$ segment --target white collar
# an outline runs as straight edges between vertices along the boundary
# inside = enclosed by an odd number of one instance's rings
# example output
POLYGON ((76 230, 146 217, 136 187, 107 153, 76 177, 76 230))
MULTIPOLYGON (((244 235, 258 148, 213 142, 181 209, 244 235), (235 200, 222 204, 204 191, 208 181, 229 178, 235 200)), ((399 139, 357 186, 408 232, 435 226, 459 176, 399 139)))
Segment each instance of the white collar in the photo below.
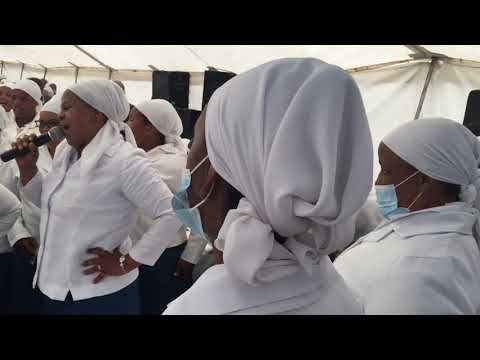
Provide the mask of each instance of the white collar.
POLYGON ((179 150, 173 145, 169 143, 165 143, 167 144, 160 145, 148 151, 147 154, 152 153, 156 153, 158 152, 166 154, 175 154, 179 153, 179 150))
POLYGON ((444 233, 453 232, 466 235, 473 235, 473 226, 477 220, 479 215, 479 211, 462 202, 454 202, 443 206, 421 210, 396 216, 390 220, 382 222, 375 230, 361 238, 358 242, 375 242, 380 240, 393 231, 401 237, 405 239, 410 237, 427 234, 444 233))

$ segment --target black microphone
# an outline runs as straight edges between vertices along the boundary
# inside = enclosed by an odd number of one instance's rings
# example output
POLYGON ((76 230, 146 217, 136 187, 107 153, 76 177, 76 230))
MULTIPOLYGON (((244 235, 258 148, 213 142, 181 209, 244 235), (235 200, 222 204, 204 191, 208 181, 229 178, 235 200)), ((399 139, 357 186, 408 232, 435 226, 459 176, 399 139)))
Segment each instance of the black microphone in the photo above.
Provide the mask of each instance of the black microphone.
MULTIPOLYGON (((65 136, 61 128, 57 126, 52 128, 45 134, 39 136, 35 138, 32 142, 34 144, 38 147, 46 144, 52 141, 59 141, 64 140, 65 136)), ((19 156, 24 155, 30 152, 29 146, 21 150, 17 149, 12 149, 7 151, 0 155, 0 157, 3 162, 7 162, 19 156)))

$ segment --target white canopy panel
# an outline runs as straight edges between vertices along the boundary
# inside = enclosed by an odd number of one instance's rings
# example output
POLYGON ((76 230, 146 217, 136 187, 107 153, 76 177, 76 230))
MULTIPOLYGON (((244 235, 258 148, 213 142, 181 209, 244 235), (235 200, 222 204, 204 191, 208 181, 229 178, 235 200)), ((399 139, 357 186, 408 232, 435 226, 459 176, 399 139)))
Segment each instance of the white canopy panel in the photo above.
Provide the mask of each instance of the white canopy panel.
MULTIPOLYGON (((315 57, 350 70, 360 87, 369 119, 375 147, 388 132, 404 122, 413 120, 424 88, 431 61, 427 54, 423 59, 415 60, 408 56, 417 50, 417 54, 428 52, 447 55, 434 66, 430 83, 428 86, 420 117, 445 117, 462 122, 468 95, 471 90, 480 88, 480 46, 450 45, 428 45, 408 47, 401 45, 80 45, 81 51, 74 45, 0 45, 0 61, 4 61, 1 73, 10 81, 32 76, 42 78, 47 67, 46 79, 58 85, 58 90, 62 91, 76 81, 102 77, 122 80, 126 86, 127 96, 132 104, 151 98, 151 75, 152 67, 162 70, 191 72, 190 109, 201 109, 203 86, 203 72, 209 67, 240 73, 264 62, 283 57, 315 57)), ((374 172, 379 171, 376 162, 374 172)))

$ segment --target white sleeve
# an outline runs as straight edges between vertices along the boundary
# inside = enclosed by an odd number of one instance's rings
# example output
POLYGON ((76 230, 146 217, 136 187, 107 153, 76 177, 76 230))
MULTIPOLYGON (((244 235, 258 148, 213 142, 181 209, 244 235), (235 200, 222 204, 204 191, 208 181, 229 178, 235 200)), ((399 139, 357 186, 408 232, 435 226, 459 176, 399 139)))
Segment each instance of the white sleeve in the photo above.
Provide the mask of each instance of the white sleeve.
POLYGON ((7 188, 0 184, 0 236, 6 235, 9 230, 15 223, 21 214, 21 207, 20 203, 15 195, 10 192, 7 188))
POLYGON ((126 197, 142 210, 144 214, 152 218, 153 222, 150 228, 142 237, 139 241, 135 243, 129 254, 137 262, 148 265, 153 266, 166 248, 168 247, 182 225, 173 212, 171 206, 171 200, 173 195, 156 170, 152 167, 151 162, 146 159, 140 152, 125 161, 121 174, 122 178, 122 190, 126 197))
POLYGON ((33 237, 32 236, 28 230, 27 230, 22 216, 19 216, 13 226, 9 231, 7 235, 9 243, 13 247, 20 239, 33 237))
POLYGON ((6 163, 0 162, 0 184, 4 185, 5 187, 18 197, 19 195, 19 190, 18 188, 19 184, 18 179, 19 181, 19 171, 15 161, 11 161, 6 163))
POLYGON ((181 256, 182 259, 192 264, 197 264, 208 242, 199 236, 191 234, 188 240, 185 248, 181 256))
POLYGON ((365 313, 379 315, 433 315, 466 314, 475 315, 476 311, 469 298, 461 282, 458 278, 459 274, 454 271, 451 260, 442 258, 403 257, 395 263, 382 283, 375 284, 365 298, 365 313))
POLYGON ((20 186, 20 198, 23 200, 29 201, 39 208, 41 208, 41 199, 42 189, 43 177, 40 171, 37 171, 36 175, 24 186, 20 186))

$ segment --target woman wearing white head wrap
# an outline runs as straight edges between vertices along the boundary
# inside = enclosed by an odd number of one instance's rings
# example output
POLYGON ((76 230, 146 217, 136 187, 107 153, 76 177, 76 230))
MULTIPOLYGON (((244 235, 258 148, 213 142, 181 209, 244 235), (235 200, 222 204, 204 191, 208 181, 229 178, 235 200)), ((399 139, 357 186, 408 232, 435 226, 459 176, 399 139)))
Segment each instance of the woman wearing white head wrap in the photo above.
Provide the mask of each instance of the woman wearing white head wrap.
MULTIPOLYGON (((41 108, 38 124, 39 131, 42 135, 46 133, 55 126, 59 126, 59 115, 61 111, 61 101, 62 93, 55 96, 41 108)), ((32 236, 30 241, 36 241, 35 245, 37 248, 40 236, 40 231, 39 227, 40 223, 40 209, 31 202, 26 199, 22 198, 22 216, 25 228, 29 231, 32 236)), ((45 177, 51 170, 53 163, 53 159, 56 149, 60 142, 61 141, 52 141, 38 149, 39 155, 37 165, 39 172, 45 177)), ((34 274, 31 275, 29 282, 31 284, 34 274)))
POLYGON ((218 236, 214 246, 223 251, 224 265, 214 266, 204 273, 191 289, 170 305, 165 314, 361 314, 361 307, 335 270, 327 255, 350 241, 353 235, 352 216, 365 201, 372 183, 372 143, 366 115, 358 88, 349 74, 339 68, 315 59, 282 59, 265 64, 233 78, 215 92, 208 105, 205 123, 202 118, 197 122, 194 139, 187 163, 192 172, 192 184, 189 190, 190 205, 195 206, 201 200, 199 209, 205 231, 212 239, 218 236), (237 208, 233 208, 235 197, 229 187, 243 196, 237 208))
MULTIPOLYGON (((128 123, 135 137, 138 147, 146 151, 146 155, 152 162, 154 167, 172 192, 178 192, 182 175, 186 165, 187 157, 187 148, 180 137, 183 130, 182 122, 175 108, 166 100, 156 99, 143 102, 137 105, 132 109, 128 123)), ((144 314, 161 314, 166 308, 167 304, 179 296, 186 286, 190 284, 194 265, 198 260, 206 244, 200 237, 193 237, 187 242, 186 227, 182 227, 177 234, 174 234, 168 243, 159 243, 159 246, 168 246, 153 267, 140 267, 140 289, 142 304, 142 310, 144 314), (173 276, 176 270, 177 262, 187 269, 184 283, 180 277, 173 276)), ((130 234, 130 241, 136 243, 149 228, 153 220, 145 215, 140 211, 138 218, 130 234)))
MULTIPOLYGON (((19 314, 28 314, 39 313, 39 294, 33 290, 31 285, 35 269, 32 265, 38 244, 27 229, 22 211, 22 214, 8 233, 8 242, 13 248, 14 253, 13 258, 12 273, 15 280, 12 286, 12 297, 16 299, 11 312, 19 314)), ((31 134, 40 135, 37 123, 41 106, 41 92, 39 86, 29 79, 17 81, 11 85, 12 104, 15 115, 8 123, 2 134, 2 141, 1 152, 8 150, 16 139, 25 135, 31 134)), ((13 160, 7 163, 0 162, 0 182, 4 185, 13 193, 19 197, 19 171, 17 165, 13 160)))
POLYGON ((40 87, 32 80, 25 79, 13 83, 12 91, 13 109, 15 116, 16 125, 14 130, 13 137, 17 138, 32 134, 39 135, 38 128, 35 123, 39 116, 39 113, 42 107, 42 96, 40 87))
MULTIPOLYGON (((20 170, 23 196, 41 208, 40 237, 37 272, 34 281, 45 296, 45 312, 51 314, 136 314, 140 312, 137 280, 139 264, 153 265, 160 255, 158 244, 177 232, 181 225, 171 212, 171 192, 145 157, 143 151, 138 150, 122 137, 120 130, 124 131, 127 140, 134 143, 133 134, 122 122, 128 114, 129 106, 121 89, 110 80, 92 80, 72 86, 62 95, 62 111, 59 118, 67 139, 57 147, 51 171, 44 178, 35 164, 39 153, 31 143, 32 152, 17 159, 20 170), (138 207, 154 220, 151 227, 126 255, 121 254, 118 248, 126 238, 135 219, 138 207)), ((25 140, 16 142, 18 147, 25 147, 25 140)))
MULTIPOLYGON (((22 213, 15 225, 8 234, 10 243, 15 249, 15 253, 12 270, 15 281, 12 287, 13 297, 18 300, 13 304, 12 313, 31 314, 38 313, 41 301, 40 295, 38 290, 32 290, 32 282, 35 272, 34 262, 39 244, 40 237, 39 228, 41 214, 40 209, 36 205, 20 196, 22 204, 22 213), (24 256, 28 253, 28 257, 24 256)), ((42 134, 46 132, 51 128, 59 125, 58 115, 60 112, 60 107, 61 97, 59 96, 46 106, 42 106, 37 124, 40 133, 42 134)), ((39 157, 37 164, 40 173, 44 176, 49 172, 52 166, 54 151, 59 142, 51 142, 39 148, 39 157)), ((12 161, 4 165, 14 167, 14 176, 11 182, 16 186, 18 183, 18 170, 14 161, 12 161)))
POLYGON ((140 113, 144 115, 160 134, 163 135, 165 144, 170 144, 170 147, 175 147, 176 151, 179 152, 186 153, 188 149, 180 136, 183 132, 183 128, 181 120, 176 110, 168 101, 161 99, 154 99, 137 104, 135 107, 140 113))
POLYGON ((480 309, 480 253, 474 237, 478 228, 478 210, 474 208, 478 192, 477 168, 480 153, 478 140, 470 131, 459 123, 441 118, 432 118, 408 122, 385 137, 379 148, 379 158, 381 170, 376 182, 378 207, 385 219, 374 231, 362 238, 343 253, 335 262, 335 266, 351 287, 359 294, 367 314, 478 314, 480 309))
POLYGON ((11 129, 15 127, 15 118, 14 113, 12 109, 13 104, 12 95, 12 85, 7 83, 0 83, 0 152, 7 151, 10 147, 13 140, 11 134, 12 130, 11 129))

